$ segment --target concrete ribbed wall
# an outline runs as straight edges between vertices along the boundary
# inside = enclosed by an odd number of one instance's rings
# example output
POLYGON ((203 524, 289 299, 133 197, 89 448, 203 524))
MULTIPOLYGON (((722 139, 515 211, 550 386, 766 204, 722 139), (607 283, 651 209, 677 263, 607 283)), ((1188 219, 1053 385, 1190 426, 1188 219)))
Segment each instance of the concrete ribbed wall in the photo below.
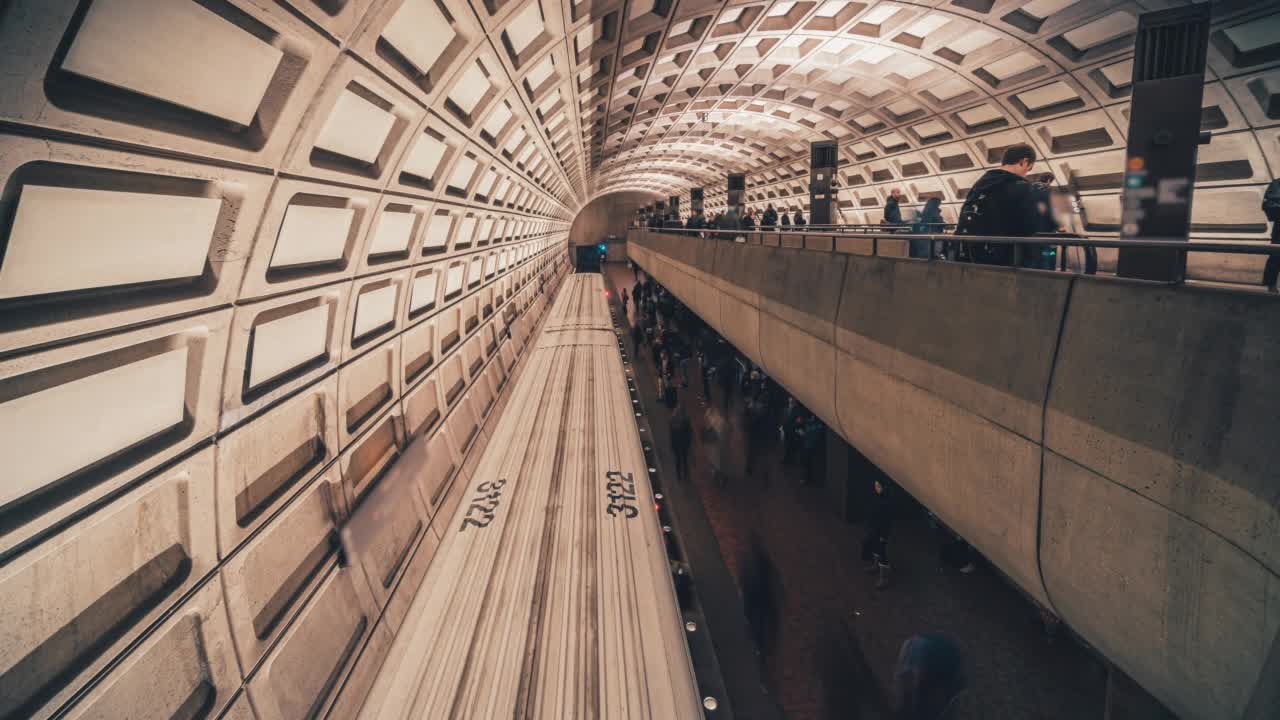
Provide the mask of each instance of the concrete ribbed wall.
POLYGON ((1280 447, 1271 437, 1280 427, 1280 387, 1269 376, 1280 358, 1280 302, 1256 295, 1127 281, 633 233, 628 249, 635 260, 868 457, 971 542, 1038 601, 1052 608, 1091 643, 1182 717, 1210 719, 1254 717, 1279 681, 1266 667, 1280 629, 1280 514, 1277 510, 1280 447))

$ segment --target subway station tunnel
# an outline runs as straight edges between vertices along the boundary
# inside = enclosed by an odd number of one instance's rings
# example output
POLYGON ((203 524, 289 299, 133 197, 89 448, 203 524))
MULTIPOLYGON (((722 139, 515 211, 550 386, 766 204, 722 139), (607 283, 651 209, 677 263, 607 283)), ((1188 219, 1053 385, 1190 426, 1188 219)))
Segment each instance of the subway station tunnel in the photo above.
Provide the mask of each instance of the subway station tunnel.
POLYGON ((1121 277, 1122 197, 1139 17, 1188 4, 1166 0, 689 1, 664 0, 8 0, 0 15, 0 718, 757 717, 734 699, 712 599, 681 586, 661 477, 631 364, 601 275, 572 272, 575 247, 622 235, 628 258, 816 415, 829 431, 954 529, 1016 587, 1179 718, 1280 718, 1280 385, 1280 305, 1260 285, 1270 233, 1262 198, 1280 169, 1280 6, 1231 0, 1211 3, 1202 99, 1184 273, 1164 283, 1121 277), (1037 150, 1036 170, 1071 192, 1075 233, 1099 240, 1097 274, 989 267, 908 257, 907 241, 875 233, 892 189, 909 211, 936 197, 949 225, 977 179, 1018 143, 1037 150), (810 233, 692 233, 630 227, 637 207, 661 200, 687 211, 698 190, 707 215, 748 208, 811 212, 810 147, 835 143, 829 226, 810 233))

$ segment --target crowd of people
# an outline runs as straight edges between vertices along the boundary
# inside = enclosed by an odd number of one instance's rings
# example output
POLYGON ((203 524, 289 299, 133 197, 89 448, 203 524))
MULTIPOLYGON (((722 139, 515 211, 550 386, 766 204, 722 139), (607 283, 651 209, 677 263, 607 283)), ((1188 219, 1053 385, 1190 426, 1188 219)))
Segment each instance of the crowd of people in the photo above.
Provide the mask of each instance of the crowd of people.
POLYGON ((682 221, 677 215, 662 216, 655 214, 650 216, 646 226, 651 229, 710 230, 772 230, 782 228, 802 227, 807 225, 806 217, 799 207, 788 213, 785 209, 780 212, 771 204, 760 214, 754 209, 748 209, 738 218, 722 212, 708 218, 701 209, 695 209, 686 220, 682 221))
MULTIPOLYGON (((965 196, 952 235, 961 237, 1026 238, 1038 236, 1079 237, 1071 196, 1056 185, 1052 173, 1032 174, 1038 155, 1033 147, 1020 143, 1004 150, 1000 166, 986 171, 965 196)), ((975 240, 933 240, 914 238, 908 240, 909 257, 1052 270, 1067 264, 1059 255, 1060 245, 1051 241, 1043 243, 982 242, 975 240)), ((770 203, 762 213, 750 208, 739 218, 721 213, 708 220, 699 209, 682 223, 678 216, 653 216, 648 220, 650 229, 719 230, 767 231, 807 225, 799 207, 789 216, 785 208, 781 213, 770 203)), ((903 195, 901 188, 891 188, 885 202, 881 224, 886 231, 925 235, 942 235, 949 228, 943 216, 940 196, 929 197, 911 220, 906 219, 902 205, 903 195)), ((1262 208, 1267 220, 1272 222, 1271 244, 1280 244, 1280 180, 1273 180, 1265 191, 1262 208)), ((1268 256, 1261 281, 1270 293, 1280 293, 1280 254, 1268 256)), ((1098 255, 1095 247, 1079 246, 1078 266, 1086 275, 1098 272, 1098 255)))
POLYGON ((820 419, 784 391, 782 387, 650 278, 641 279, 637 268, 635 286, 622 292, 622 300, 632 321, 632 344, 637 357, 647 354, 653 360, 660 400, 671 412, 671 441, 677 457, 677 476, 682 480, 688 479, 689 453, 693 445, 692 423, 689 414, 692 399, 696 399, 703 413, 701 442, 715 483, 722 488, 729 484, 732 474, 723 460, 731 412, 738 408, 747 443, 743 471, 747 477, 759 477, 766 484, 771 480, 761 461, 776 443, 782 444, 784 465, 800 468, 801 484, 817 484, 826 430, 820 419))
MULTIPOLYGON (((621 303, 631 322, 631 348, 637 361, 652 360, 659 399, 669 412, 669 438, 674 456, 677 482, 690 483, 695 458, 689 457, 696 447, 702 452, 698 465, 718 490, 730 489, 740 463, 729 463, 730 424, 743 428, 741 474, 768 487, 771 477, 769 452, 780 444, 782 466, 797 470, 791 474, 800 485, 821 484, 827 431, 823 422, 661 286, 632 265, 634 285, 619 292, 621 303), (696 431, 692 413, 699 407, 703 417, 696 431)), ((776 635, 782 603, 782 580, 759 534, 751 533, 738 563, 744 609, 757 647, 766 657, 777 645, 776 635)), ((896 521, 904 505, 888 478, 871 481, 870 498, 865 507, 862 555, 867 571, 876 576, 875 587, 881 591, 889 586, 890 544, 896 521)), ((921 683, 919 675, 925 655, 918 645, 951 647, 946 639, 916 636, 904 643, 894 683, 905 682, 903 696, 892 701, 919 710, 939 699, 926 696, 936 690, 934 681, 921 683)), ((941 563, 967 574, 975 568, 975 555, 965 542, 941 528, 942 535, 941 563)), ((943 705, 958 692, 958 659, 947 658, 948 692, 941 698, 943 705)), ((908 713, 894 717, 941 717, 931 714, 908 713)))

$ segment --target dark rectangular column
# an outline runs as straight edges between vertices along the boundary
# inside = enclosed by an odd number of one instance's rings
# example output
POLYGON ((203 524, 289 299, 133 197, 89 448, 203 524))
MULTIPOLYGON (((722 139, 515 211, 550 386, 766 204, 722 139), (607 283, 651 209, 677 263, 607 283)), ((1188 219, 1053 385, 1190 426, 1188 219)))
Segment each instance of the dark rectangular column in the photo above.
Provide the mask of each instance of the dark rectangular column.
POLYGON ((810 197, 810 225, 832 225, 834 199, 832 189, 834 176, 838 165, 838 147, 836 141, 820 141, 811 143, 810 197))
POLYGON ((726 218, 732 227, 739 227, 740 219, 743 213, 743 204, 745 192, 745 174, 735 173, 727 175, 726 204, 726 218))
POLYGON ((704 192, 703 188, 692 188, 690 191, 690 213, 695 214, 704 211, 704 192))
POLYGON ((679 220, 680 214, 680 208, 681 196, 677 195, 671 195, 668 199, 668 214, 671 220, 679 220))
MULTIPOLYGON (((1209 3, 1201 3, 1140 15, 1135 51, 1132 94, 1121 218, 1121 236, 1126 239, 1189 239, 1192 194, 1200 136, 1201 110, 1210 21, 1209 3)), ((1185 276, 1185 251, 1123 248, 1119 251, 1118 276, 1175 282, 1185 276)))

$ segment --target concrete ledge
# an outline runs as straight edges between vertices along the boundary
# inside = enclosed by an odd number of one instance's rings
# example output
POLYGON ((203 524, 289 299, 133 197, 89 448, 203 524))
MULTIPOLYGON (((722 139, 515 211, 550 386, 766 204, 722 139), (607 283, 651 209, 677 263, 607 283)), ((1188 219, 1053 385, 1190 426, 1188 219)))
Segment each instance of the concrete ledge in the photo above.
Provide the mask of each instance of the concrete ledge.
POLYGON ((837 344, 841 349, 1037 442, 1041 436, 1042 408, 1071 280, 1070 275, 1024 272, 954 263, 928 263, 850 256, 839 315, 837 344))
POLYGON ((1280 304, 1267 297, 1192 287, 1170 288, 1141 283, 1081 278, 1074 289, 1046 419, 1046 447, 1216 533, 1248 553, 1274 573, 1280 573, 1280 504, 1277 500, 1277 479, 1280 475, 1280 382, 1280 304))
POLYGON ((1036 540, 1040 477, 1040 449, 1039 445, 925 389, 888 374, 881 369, 841 351, 837 353, 835 404, 842 436, 970 542, 1042 604, 1049 604, 1037 567, 1036 540))
MULTIPOLYGON (((1280 651, 1280 513, 1275 490, 1280 457, 1280 384, 1273 378, 1280 351, 1280 305, 1273 297, 972 265, 858 256, 864 238, 840 238, 844 255, 720 243, 713 272, 698 279, 720 296, 713 326, 1032 595, 1059 615, 1161 701, 1186 718, 1242 718, 1273 693, 1278 681, 1264 672, 1280 651)), ((696 275, 675 272, 659 252, 645 261, 679 296, 696 275)))
POLYGON ((1262 678, 1260 674, 1280 628, 1280 580, 1237 547, 1178 514, 1052 452, 1045 452, 1044 501, 1041 557, 1046 585, 1058 611, 1100 650, 1182 718, 1241 718, 1262 678))

